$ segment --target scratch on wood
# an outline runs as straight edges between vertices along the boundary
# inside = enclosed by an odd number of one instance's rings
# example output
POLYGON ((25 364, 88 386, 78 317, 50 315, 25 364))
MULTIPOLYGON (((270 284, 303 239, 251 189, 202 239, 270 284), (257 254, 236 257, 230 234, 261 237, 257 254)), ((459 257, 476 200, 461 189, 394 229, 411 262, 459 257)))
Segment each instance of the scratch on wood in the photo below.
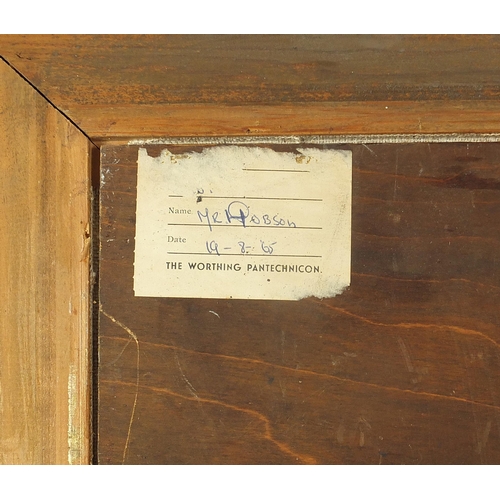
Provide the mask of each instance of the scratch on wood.
POLYGON ((403 340, 401 337, 398 337, 397 340, 401 351, 403 355, 408 372, 413 373, 414 369, 409 353, 403 340))
POLYGON ((340 423, 337 429, 336 434, 336 438, 337 442, 341 445, 343 444, 344 440, 345 427, 343 423, 340 423))
POLYGON ((68 463, 71 465, 76 464, 80 462, 80 455, 81 443, 79 431, 75 423, 75 416, 78 410, 79 404, 78 398, 77 383, 76 369, 74 365, 71 365, 68 377, 68 463))
POLYGON ((285 351, 286 335, 284 330, 281 330, 281 344, 282 358, 282 362, 285 362, 285 351))
POLYGON ((396 201, 397 193, 397 185, 398 171, 399 153, 399 149, 396 149, 395 168, 394 181, 393 200, 394 201, 396 201))
POLYGON ((135 388, 136 386, 135 394, 126 440, 122 458, 122 464, 124 464, 126 460, 127 453, 130 441, 131 431, 137 405, 138 395, 139 390, 140 372, 140 349, 139 342, 137 337, 131 329, 115 318, 103 310, 102 305, 100 305, 99 309, 101 313, 124 330, 136 344, 136 381, 135 388))
POLYGON ((132 338, 128 338, 127 342, 123 348, 120 351, 116 358, 112 361, 107 364, 110 366, 111 366, 118 362, 118 361, 121 357, 130 343, 132 342, 132 338))
POLYGON ((482 455, 483 451, 486 447, 486 446, 489 436, 491 429, 492 421, 488 420, 483 433, 481 437, 481 439, 478 439, 477 446, 477 453, 482 455))
POLYGON ((193 386, 187 378, 183 371, 178 357, 177 350, 174 350, 174 356, 181 375, 184 381, 188 387, 189 392, 199 401, 200 399, 197 393, 197 392, 193 386))
POLYGON ((279 383, 280 389, 282 394, 282 398, 285 399, 286 397, 286 386, 284 386, 282 381, 280 378, 279 383))
MULTIPOLYGON (((254 416, 264 424, 264 437, 278 447, 283 453, 288 455, 307 464, 317 464, 316 459, 314 457, 304 454, 300 454, 291 449, 288 445, 278 440, 273 436, 271 422, 266 416, 254 410, 239 407, 235 405, 216 400, 204 398, 198 398, 177 393, 168 389, 143 385, 142 388, 187 400, 204 402, 205 403, 221 406, 235 411, 242 412, 254 416)), ((114 384, 130 386, 130 383, 114 380, 100 380, 104 383, 114 384)))
POLYGON ((362 144, 363 148, 364 147, 372 154, 376 157, 377 157, 377 154, 369 147, 365 144, 362 144))
POLYGON ((364 418, 360 417, 358 421, 359 439, 359 447, 364 447, 365 443, 365 431, 367 431, 371 430, 371 426, 368 421, 364 418))
POLYGON ((208 312, 216 316, 220 319, 220 316, 217 312, 210 310, 208 312))

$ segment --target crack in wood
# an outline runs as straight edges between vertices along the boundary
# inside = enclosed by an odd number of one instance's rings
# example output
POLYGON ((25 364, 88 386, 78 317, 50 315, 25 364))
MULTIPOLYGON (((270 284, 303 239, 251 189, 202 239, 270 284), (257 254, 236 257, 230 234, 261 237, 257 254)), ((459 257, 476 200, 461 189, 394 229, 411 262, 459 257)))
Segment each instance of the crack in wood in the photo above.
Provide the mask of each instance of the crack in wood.
POLYGON ((121 322, 103 310, 102 306, 100 305, 99 309, 101 313, 121 328, 134 340, 136 347, 136 388, 133 405, 128 428, 127 435, 122 458, 122 464, 125 464, 127 453, 129 446, 132 427, 136 410, 139 390, 139 385, 140 377, 139 379, 140 369, 140 351, 139 342, 137 337, 133 331, 121 322))

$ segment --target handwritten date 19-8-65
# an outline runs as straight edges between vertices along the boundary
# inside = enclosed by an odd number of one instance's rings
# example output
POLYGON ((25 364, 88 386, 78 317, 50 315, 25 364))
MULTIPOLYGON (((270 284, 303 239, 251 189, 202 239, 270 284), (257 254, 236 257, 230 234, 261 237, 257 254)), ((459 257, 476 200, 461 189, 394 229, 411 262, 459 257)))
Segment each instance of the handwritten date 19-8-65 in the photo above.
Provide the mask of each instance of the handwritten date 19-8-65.
POLYGON ((206 207, 204 212, 199 210, 196 212, 201 223, 206 223, 211 232, 214 226, 224 224, 239 224, 243 227, 270 226, 296 228, 296 222, 280 217, 278 214, 272 215, 265 213, 259 214, 251 212, 249 206, 242 202, 238 201, 232 201, 222 212, 216 211, 210 211, 206 207))
MULTIPOLYGON (((219 248, 219 244, 215 239, 210 241, 206 241, 206 249, 209 254, 221 255, 219 248)), ((238 248, 238 253, 244 254, 248 254, 253 252, 255 247, 252 246, 243 241, 237 241, 238 248)), ((260 239, 260 248, 264 254, 271 255, 274 251, 274 245, 276 245, 276 242, 268 243, 260 239)), ((232 247, 225 247, 224 250, 232 250, 234 251, 232 247)))

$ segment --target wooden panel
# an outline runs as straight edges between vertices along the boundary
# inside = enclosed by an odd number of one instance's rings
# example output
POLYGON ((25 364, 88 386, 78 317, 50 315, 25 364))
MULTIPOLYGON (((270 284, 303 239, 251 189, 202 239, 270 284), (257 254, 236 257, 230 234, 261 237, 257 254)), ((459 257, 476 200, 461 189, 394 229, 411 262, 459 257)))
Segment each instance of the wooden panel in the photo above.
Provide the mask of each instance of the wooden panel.
MULTIPOLYGON (((116 422, 112 413, 102 415, 103 461, 121 461, 126 447, 128 461, 165 461, 162 443, 171 451, 170 461, 285 461, 296 452, 299 460, 362 462, 369 440, 370 410, 378 423, 387 410, 386 429, 397 430, 393 456, 381 446, 378 460, 400 462, 498 462, 498 356, 496 350, 498 319, 491 303, 498 300, 495 219, 497 172, 465 169, 455 177, 428 159, 437 181, 411 179, 403 200, 396 200, 401 174, 389 172, 400 161, 389 154, 396 146, 387 147, 357 178, 372 178, 368 195, 358 197, 358 219, 375 231, 371 236, 358 234, 358 265, 350 292, 337 301, 305 304, 295 310, 287 303, 254 306, 212 302, 210 310, 228 311, 223 328, 205 316, 206 301, 147 301, 144 311, 155 315, 143 324, 130 317, 127 276, 112 277, 107 294, 112 297, 102 314, 102 354, 116 350, 118 361, 103 366, 102 402, 121 401, 108 407, 121 413, 116 422), (449 250, 446 272, 441 276, 442 261, 430 243, 441 219, 455 215, 468 222, 449 250), (161 373, 166 362, 178 370, 164 386, 149 374, 130 351, 135 334, 147 361, 161 373), (157 442, 144 457, 137 456, 148 431, 171 414, 174 424, 162 428, 157 442), (421 183, 436 190, 418 219, 408 220, 406 206, 423 206, 421 183), (168 337, 149 343, 148 335, 167 322, 168 337), (421 454, 409 455, 404 436, 417 437, 421 454), (399 218, 398 233, 378 234, 383 224, 399 218), (464 193, 463 198, 445 198, 448 209, 438 213, 441 193, 464 193), (288 384, 309 373, 310 378, 306 402, 299 404, 306 382, 288 384), (487 228, 492 234, 489 247, 475 233, 476 228, 487 228), (122 417, 138 395, 135 418, 122 417), (371 200, 378 182, 386 197, 381 201, 371 200), (263 383, 268 368, 279 372, 266 387, 263 383), (369 339, 365 350, 341 350, 369 339), (229 413, 227 418, 206 420, 218 410, 229 413), (320 328, 327 332, 325 344, 317 344, 320 328), (414 377, 403 384, 400 367, 414 377), (141 392, 135 392, 137 375, 142 373, 141 392), (175 400, 191 407, 183 415, 175 400), (378 353, 387 365, 368 360, 378 353), (334 417, 343 406, 349 408, 342 417, 334 417), (320 379, 332 384, 330 389, 319 386, 320 379), (324 450, 342 448, 335 457, 324 450), (328 364, 318 353, 334 356, 328 364), (368 172, 381 161, 381 171, 368 172), (317 440, 317 448, 301 441, 317 440), (354 344, 348 332, 358 335, 354 344), (317 402, 326 393, 328 402, 317 402), (123 290, 127 299, 118 303, 123 290)), ((202 36, 0 36, 0 53, 89 135, 99 140, 172 135, 235 135, 439 133, 499 133, 499 36, 202 36)), ((8 284, 1 293, 7 307, 0 318, 3 335, 0 373, 1 449, 2 462, 43 463, 88 461, 88 394, 86 362, 87 259, 80 254, 85 236, 83 191, 88 190, 88 146, 80 135, 23 84, 2 67, 1 98, 2 168, 8 170, 2 193, 3 222, 1 265, 8 284), (64 312, 77 303, 75 318, 64 312), (50 240, 54 227, 62 239, 50 240), (79 348, 72 332, 81 332, 79 348), (12 150, 22 137, 26 146, 12 150)), ((452 171, 467 155, 446 152, 442 158, 456 158, 452 171)), ((125 202, 127 232, 130 237, 133 213, 125 202)), ((114 211, 116 194, 103 191, 114 211)), ((358 146, 358 159, 370 151, 358 146)), ((487 159, 493 166, 496 153, 487 159)))
POLYGON ((0 60, 0 167, 2 172, 0 234, 0 273, 4 280, 0 292, 0 447, 0 463, 17 464, 75 464, 88 463, 90 459, 89 348, 89 184, 90 144, 84 136, 9 67, 0 60))
MULTIPOLYGON (((133 266, 137 146, 106 146, 102 148, 101 224, 99 461, 104 463, 317 463, 418 464, 500 463, 500 279, 498 267, 500 201, 498 197, 500 146, 495 144, 332 145, 353 150, 352 284, 341 296, 322 300, 311 298, 296 302, 157 298, 133 297, 133 266)), ((149 155, 158 155, 162 146, 148 146, 149 155)))
POLYGON ((482 133, 500 132, 498 101, 500 94, 500 36, 365 35, 361 36, 303 35, 261 36, 192 36, 180 35, 122 36, 2 35, 0 39, 0 53, 90 136, 96 138, 113 138, 197 134, 380 133, 432 133, 449 132, 482 133))

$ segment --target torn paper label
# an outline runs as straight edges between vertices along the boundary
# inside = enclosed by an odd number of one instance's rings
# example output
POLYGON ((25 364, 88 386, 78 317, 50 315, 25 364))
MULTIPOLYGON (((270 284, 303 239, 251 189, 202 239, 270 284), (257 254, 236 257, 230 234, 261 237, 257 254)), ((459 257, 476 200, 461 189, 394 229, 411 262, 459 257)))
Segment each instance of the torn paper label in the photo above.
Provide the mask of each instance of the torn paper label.
POLYGON ((150 157, 145 148, 139 148, 134 286, 135 296, 295 300, 310 296, 322 298, 338 295, 350 282, 352 160, 350 151, 328 150, 305 148, 292 153, 279 152, 263 147, 219 146, 179 155, 173 154, 166 148, 159 157, 150 157))

